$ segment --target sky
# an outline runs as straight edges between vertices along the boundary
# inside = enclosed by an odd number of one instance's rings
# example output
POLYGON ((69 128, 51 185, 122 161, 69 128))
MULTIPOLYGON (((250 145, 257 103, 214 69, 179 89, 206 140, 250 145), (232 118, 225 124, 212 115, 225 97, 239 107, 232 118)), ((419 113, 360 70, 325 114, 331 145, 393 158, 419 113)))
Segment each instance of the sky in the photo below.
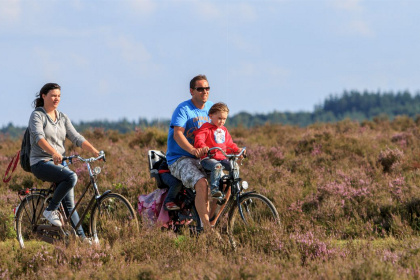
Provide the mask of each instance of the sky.
POLYGON ((420 24, 415 24, 420 8, 420 0, 228 0, 223 1, 175 0, 88 0, 0 0, 0 128, 10 123, 19 126, 27 126, 35 96, 46 82, 56 82, 62 86, 59 110, 67 114, 73 122, 100 120, 118 121, 124 119, 131 121, 169 119, 178 103, 190 98, 189 81, 198 74, 206 74, 211 88, 209 99, 215 102, 222 101, 230 107, 230 116, 240 112, 257 113, 312 111, 331 95, 340 95, 345 90, 393 92, 408 90, 414 94, 419 92, 420 62, 420 24))

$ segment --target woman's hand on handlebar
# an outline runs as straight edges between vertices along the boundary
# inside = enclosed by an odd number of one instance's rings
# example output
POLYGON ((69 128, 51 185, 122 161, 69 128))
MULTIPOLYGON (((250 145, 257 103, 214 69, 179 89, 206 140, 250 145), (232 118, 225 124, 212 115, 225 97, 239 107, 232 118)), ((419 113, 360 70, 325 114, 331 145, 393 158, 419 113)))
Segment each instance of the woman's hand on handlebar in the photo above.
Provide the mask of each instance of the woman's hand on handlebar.
POLYGON ((103 151, 101 151, 97 154, 100 154, 95 158, 96 157, 86 158, 82 158, 82 157, 78 155, 74 155, 65 157, 63 157, 63 161, 69 160, 69 164, 72 164, 74 160, 79 160, 85 162, 89 162, 89 163, 93 162, 97 160, 104 160, 102 161, 106 162, 105 156, 105 152, 103 151))
POLYGON ((93 153, 96 158, 100 156, 100 152, 94 148, 94 149, 93 153))
POLYGON ((63 156, 57 152, 55 152, 52 156, 54 164, 56 165, 61 164, 63 160, 63 156))

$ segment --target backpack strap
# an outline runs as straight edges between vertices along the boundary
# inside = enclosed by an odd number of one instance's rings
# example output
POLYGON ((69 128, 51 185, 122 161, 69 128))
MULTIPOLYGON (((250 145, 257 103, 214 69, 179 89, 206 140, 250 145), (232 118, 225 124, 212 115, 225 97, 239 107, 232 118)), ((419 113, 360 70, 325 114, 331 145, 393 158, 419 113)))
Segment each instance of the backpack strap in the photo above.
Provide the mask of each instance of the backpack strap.
MULTIPOLYGON (((35 107, 35 111, 42 112, 44 115, 44 121, 43 126, 44 130, 47 124, 47 121, 48 117, 47 117, 45 112, 43 108, 42 110, 41 107, 37 107, 36 109, 35 107)), ((61 116, 61 112, 59 112, 60 118, 61 116)))
POLYGON ((12 176, 12 174, 15 170, 19 161, 20 151, 17 152, 17 153, 12 159, 8 166, 4 176, 3 178, 3 182, 6 183, 8 183, 10 180, 12 176), (9 177, 7 177, 9 173, 9 172, 11 168, 11 171, 9 177), (12 167, 13 165, 13 169, 12 167))

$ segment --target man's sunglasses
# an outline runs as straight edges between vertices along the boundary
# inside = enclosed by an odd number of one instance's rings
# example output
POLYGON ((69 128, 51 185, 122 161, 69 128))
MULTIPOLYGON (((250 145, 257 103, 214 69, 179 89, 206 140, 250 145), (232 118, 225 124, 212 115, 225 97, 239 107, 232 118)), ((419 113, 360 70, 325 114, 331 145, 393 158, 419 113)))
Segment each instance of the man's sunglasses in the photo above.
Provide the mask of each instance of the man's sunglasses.
POLYGON ((197 90, 199 92, 203 92, 204 90, 209 91, 210 91, 210 87, 197 87, 193 89, 197 90))

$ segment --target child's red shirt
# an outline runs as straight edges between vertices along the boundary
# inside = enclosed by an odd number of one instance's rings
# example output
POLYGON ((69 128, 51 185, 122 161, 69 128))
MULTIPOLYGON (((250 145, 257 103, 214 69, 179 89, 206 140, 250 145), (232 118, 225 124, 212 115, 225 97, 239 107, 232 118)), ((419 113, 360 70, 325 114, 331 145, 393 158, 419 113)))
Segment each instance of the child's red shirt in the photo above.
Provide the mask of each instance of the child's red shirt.
MULTIPOLYGON (((206 146, 210 148, 217 147, 222 148, 227 154, 241 151, 238 147, 233 141, 228 131, 224 126, 218 127, 210 123, 205 123, 198 129, 194 131, 195 138, 194 145, 195 148, 202 148, 206 146)), ((226 158, 220 151, 216 151, 216 153, 213 158, 217 160, 222 160, 226 158)))

